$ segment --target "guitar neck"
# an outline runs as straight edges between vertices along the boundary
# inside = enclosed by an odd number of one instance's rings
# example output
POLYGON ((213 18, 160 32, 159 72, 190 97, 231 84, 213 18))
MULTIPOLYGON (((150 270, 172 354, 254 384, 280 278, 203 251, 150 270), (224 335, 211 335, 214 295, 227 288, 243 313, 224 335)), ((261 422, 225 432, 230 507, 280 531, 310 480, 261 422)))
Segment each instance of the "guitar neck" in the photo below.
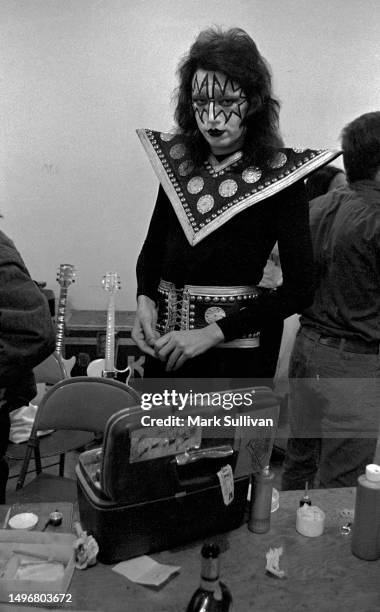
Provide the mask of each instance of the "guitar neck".
POLYGON ((115 371, 115 365, 114 361, 115 355, 115 294, 110 294, 107 314, 106 341, 105 346, 105 371, 115 371))
POLYGON ((57 311, 56 328, 56 351, 61 357, 64 341, 64 334, 65 318, 67 298, 67 286, 61 286, 59 298, 57 311))

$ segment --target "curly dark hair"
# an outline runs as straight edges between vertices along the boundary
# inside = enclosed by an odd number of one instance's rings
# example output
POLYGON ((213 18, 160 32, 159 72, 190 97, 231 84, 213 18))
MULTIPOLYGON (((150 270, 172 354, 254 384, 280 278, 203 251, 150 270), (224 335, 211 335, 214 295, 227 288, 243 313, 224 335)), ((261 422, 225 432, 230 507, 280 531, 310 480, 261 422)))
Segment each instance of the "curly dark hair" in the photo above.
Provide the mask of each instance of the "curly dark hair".
POLYGON ((342 144, 344 164, 349 182, 368 179, 373 179, 380 167, 380 111, 375 111, 361 115, 350 123, 346 125, 342 132, 342 144))
POLYGON ((314 172, 305 182, 306 194, 309 201, 315 198, 325 194, 328 192, 331 182, 336 175, 341 173, 344 174, 344 170, 332 165, 328 165, 314 172))
POLYGON ((246 162, 261 166, 273 157, 274 150, 284 145, 279 133, 279 103, 272 95, 272 81, 269 67, 252 39, 243 29, 234 28, 224 31, 218 27, 212 27, 201 32, 178 67, 179 85, 177 92, 177 103, 175 113, 175 118, 194 160, 200 165, 209 155, 208 145, 198 129, 192 105, 192 78, 197 69, 219 71, 240 85, 250 101, 250 108, 243 122, 246 128, 246 134, 243 149, 246 162))

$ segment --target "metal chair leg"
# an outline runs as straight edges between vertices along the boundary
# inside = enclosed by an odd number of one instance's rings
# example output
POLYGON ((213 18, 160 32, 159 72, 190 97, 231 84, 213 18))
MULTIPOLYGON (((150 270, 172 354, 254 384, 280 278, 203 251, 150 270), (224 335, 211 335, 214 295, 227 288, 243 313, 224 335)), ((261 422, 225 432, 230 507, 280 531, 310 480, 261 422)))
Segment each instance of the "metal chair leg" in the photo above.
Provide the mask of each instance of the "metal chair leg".
POLYGON ((37 474, 41 474, 42 470, 41 457, 39 448, 39 444, 38 440, 36 440, 34 446, 34 457, 35 461, 36 471, 37 474))
POLYGON ((24 458, 21 468, 18 480, 17 479, 16 490, 22 489, 21 488, 23 487, 28 468, 33 450, 33 445, 28 443, 28 444, 24 458))
POLYGON ((59 462, 59 476, 64 477, 65 458, 65 455, 64 453, 60 455, 59 462))

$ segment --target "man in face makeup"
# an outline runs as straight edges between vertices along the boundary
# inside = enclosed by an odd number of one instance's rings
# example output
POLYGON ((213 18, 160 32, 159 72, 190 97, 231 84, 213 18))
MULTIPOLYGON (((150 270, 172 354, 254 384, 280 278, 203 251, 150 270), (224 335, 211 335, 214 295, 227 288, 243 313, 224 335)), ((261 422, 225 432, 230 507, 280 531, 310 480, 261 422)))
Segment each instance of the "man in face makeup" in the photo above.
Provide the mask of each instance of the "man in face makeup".
POLYGON ((312 253, 308 224, 308 209, 303 180, 311 172, 335 158, 338 152, 284 149, 278 128, 279 103, 273 98, 270 71, 252 39, 244 30, 212 28, 201 32, 179 67, 179 84, 175 117, 178 129, 172 133, 138 130, 138 134, 161 183, 149 230, 137 263, 137 311, 132 337, 146 355, 145 376, 153 378, 169 376, 200 378, 247 378, 271 381, 276 363, 272 352, 278 350, 279 338, 274 341, 270 331, 285 318, 309 305, 313 296, 313 276, 312 253), (269 255, 277 240, 283 274, 283 285, 274 291, 258 287, 269 255))
POLYGON ((222 73, 198 69, 194 75, 192 83, 192 102, 197 125, 199 130, 215 155, 224 155, 233 152, 242 147, 244 140, 244 127, 243 120, 247 113, 249 106, 249 102, 240 85, 222 73))

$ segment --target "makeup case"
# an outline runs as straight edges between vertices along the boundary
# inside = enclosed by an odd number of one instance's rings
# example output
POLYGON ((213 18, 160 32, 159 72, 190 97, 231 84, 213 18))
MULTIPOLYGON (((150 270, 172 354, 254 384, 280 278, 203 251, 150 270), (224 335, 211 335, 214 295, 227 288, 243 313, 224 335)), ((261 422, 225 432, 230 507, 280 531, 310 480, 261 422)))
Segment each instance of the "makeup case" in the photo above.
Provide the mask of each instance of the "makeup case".
POLYGON ((170 406, 153 407, 150 411, 143 411, 139 406, 119 411, 109 419, 104 435, 102 447, 81 453, 76 470, 81 524, 85 530, 92 532, 99 545, 99 560, 105 563, 113 563, 136 556, 175 547, 184 543, 236 528, 243 522, 250 475, 269 463, 278 420, 278 402, 272 391, 264 386, 247 389, 235 389, 234 394, 250 394, 255 396, 251 406, 235 406, 230 410, 208 404, 201 407, 187 406, 181 412, 170 406))

